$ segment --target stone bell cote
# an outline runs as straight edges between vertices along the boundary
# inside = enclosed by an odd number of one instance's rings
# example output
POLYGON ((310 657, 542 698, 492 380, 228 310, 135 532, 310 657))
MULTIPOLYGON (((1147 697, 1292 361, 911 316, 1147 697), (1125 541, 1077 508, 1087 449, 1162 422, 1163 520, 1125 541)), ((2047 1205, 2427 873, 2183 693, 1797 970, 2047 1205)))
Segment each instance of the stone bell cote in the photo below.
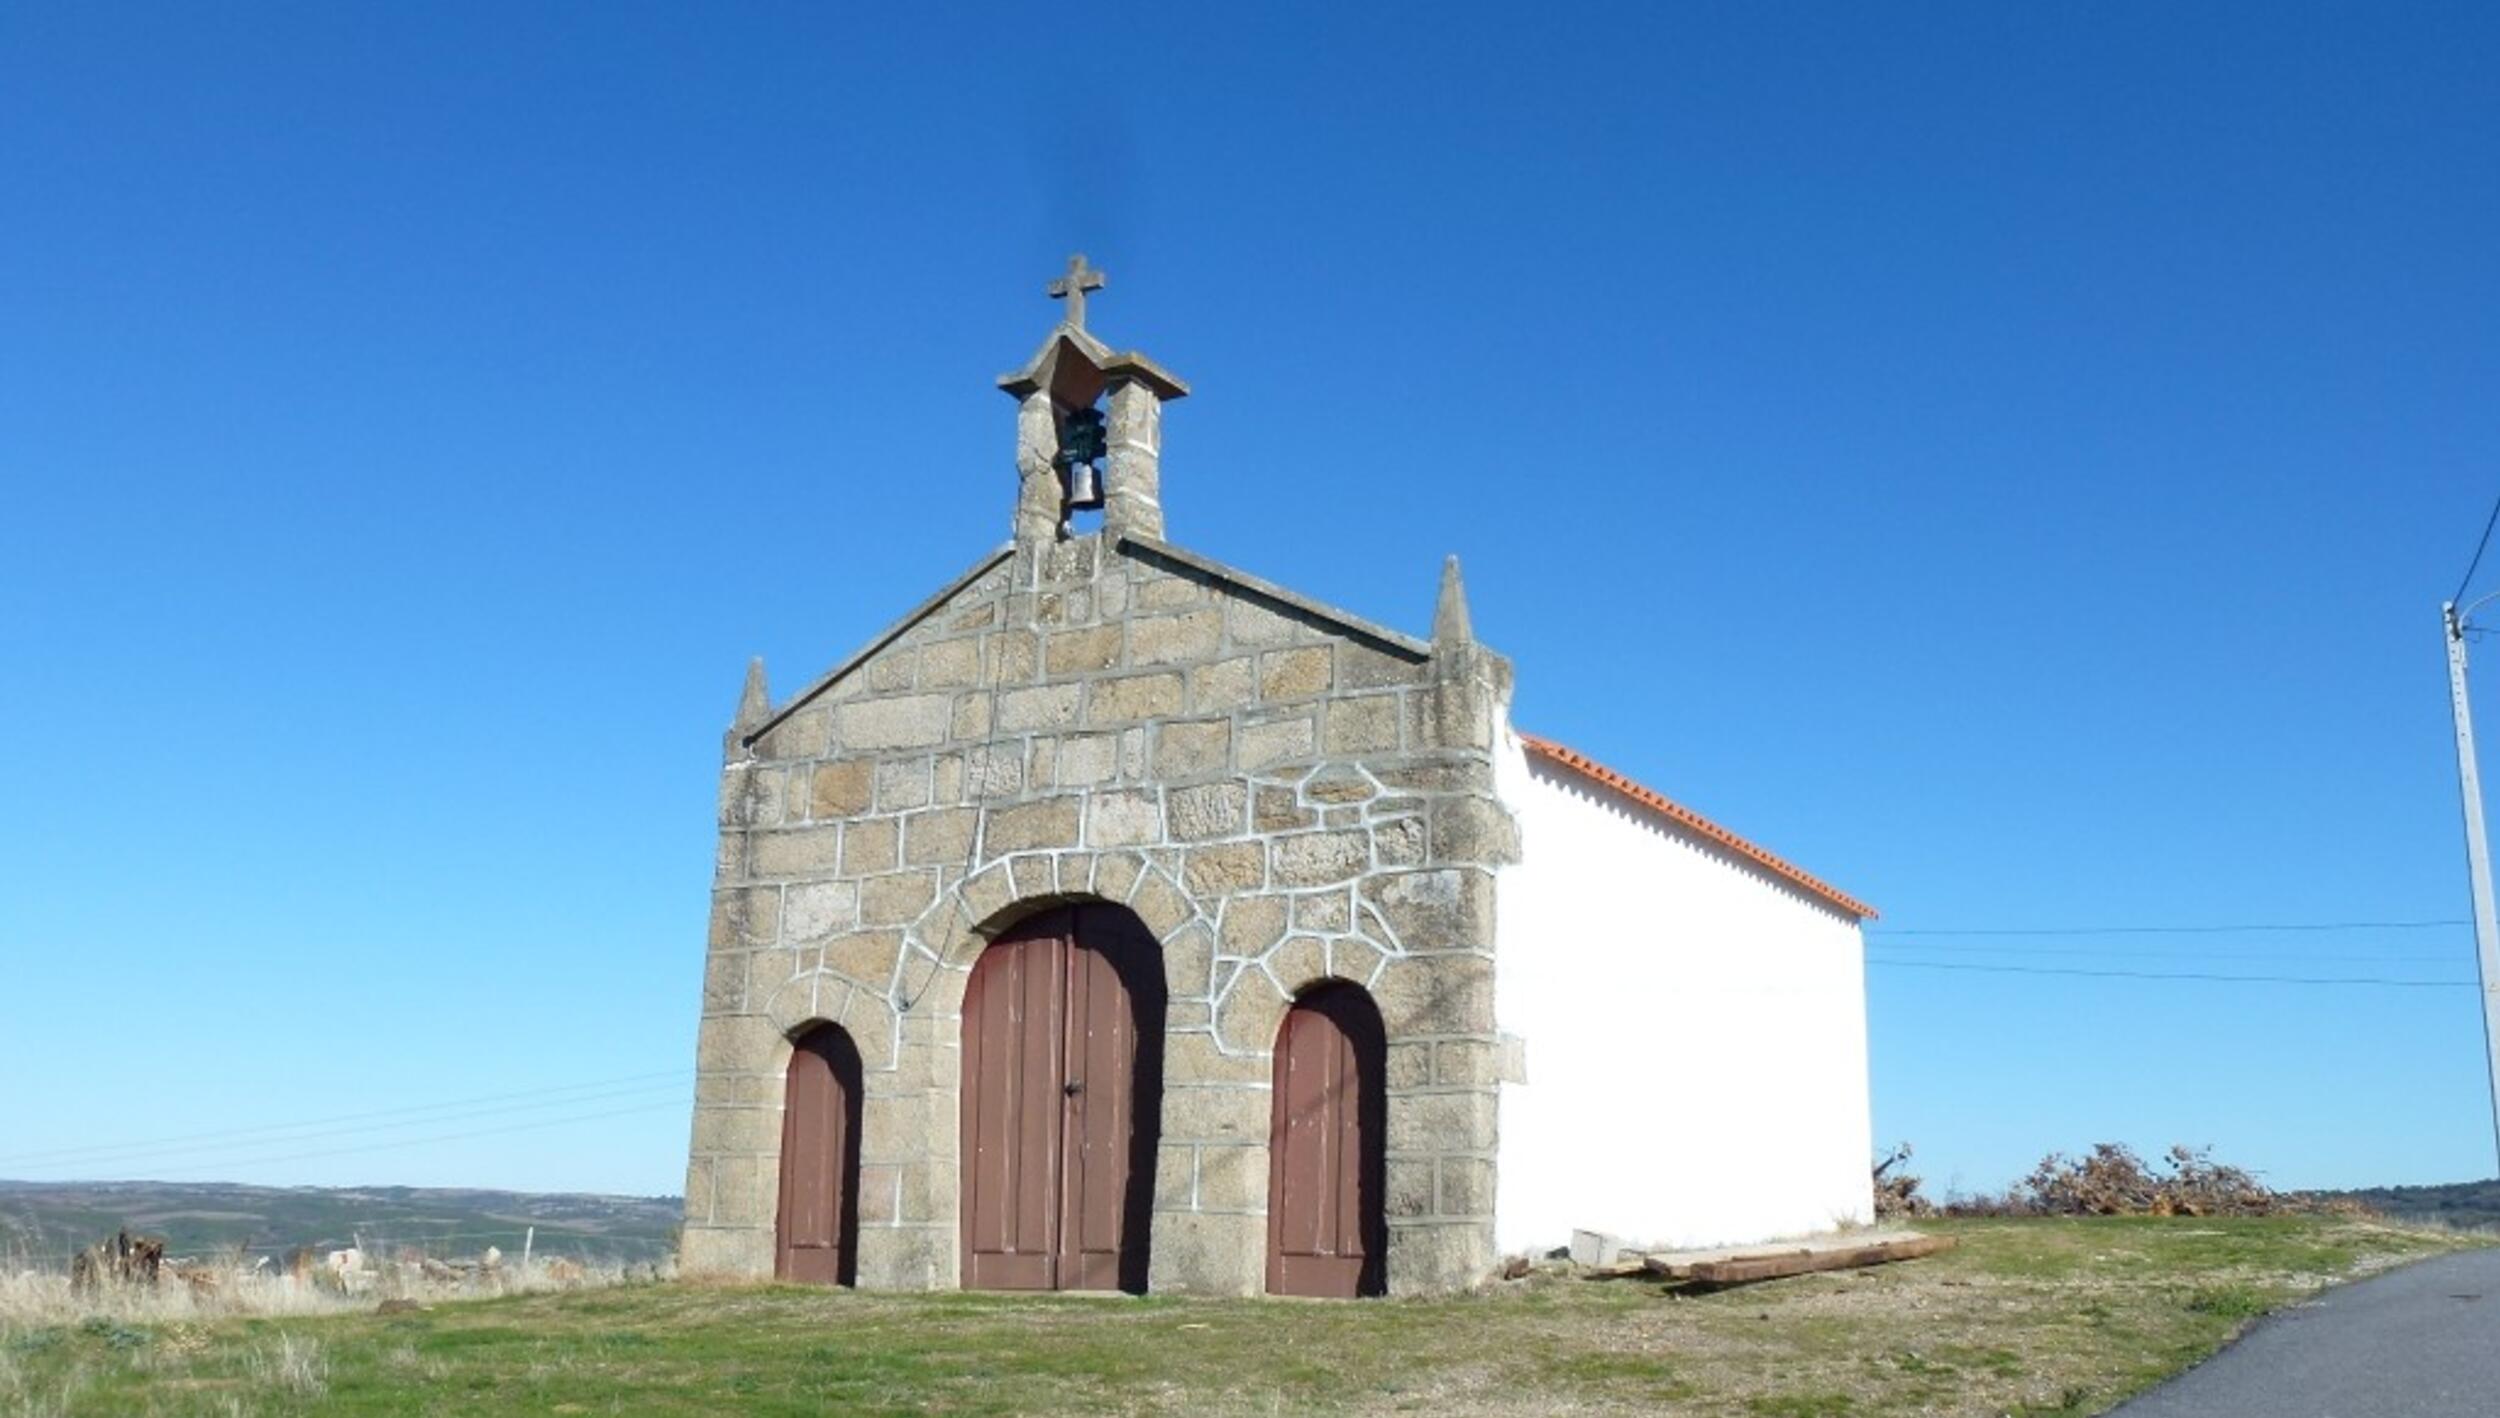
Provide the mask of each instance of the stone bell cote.
POLYGON ((1186 396, 1188 385, 1138 352, 1116 353, 1085 329, 1086 294, 1103 286, 1106 278, 1079 254, 1070 258, 1067 275, 1049 284, 1048 293, 1067 302, 1062 320, 1024 367, 999 379, 999 386, 1019 401, 1016 456, 1019 486, 1013 533, 1019 543, 1054 541, 1066 535, 1074 511, 1100 506, 1106 532, 1163 538, 1159 487, 1161 405, 1186 396))

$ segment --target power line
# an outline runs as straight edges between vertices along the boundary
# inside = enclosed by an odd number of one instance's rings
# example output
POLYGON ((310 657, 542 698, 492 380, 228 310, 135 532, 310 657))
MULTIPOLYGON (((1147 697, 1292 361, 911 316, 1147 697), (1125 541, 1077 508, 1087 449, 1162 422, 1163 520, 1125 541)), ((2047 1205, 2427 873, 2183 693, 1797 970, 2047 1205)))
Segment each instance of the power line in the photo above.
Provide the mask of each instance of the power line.
POLYGON ((672 1099, 611 1110, 414 1138, 400 1139, 299 1153, 229 1159, 170 1168, 174 1172, 196 1172, 211 1168, 259 1166, 501 1135, 688 1106, 688 1099, 672 1099))
POLYGON ((2054 976, 2172 981, 2285 984, 2319 986, 2371 986, 2417 988, 2480 988, 2475 981, 2401 979, 2363 976, 2333 977, 2091 969, 2075 967, 2027 966, 1958 962, 1871 960, 1867 963, 1880 968, 1921 969, 2054 976))
POLYGON ((2113 925, 2066 927, 2020 927, 1921 929, 1878 928, 1867 931, 1868 936, 1907 937, 2005 936, 2010 937, 2124 935, 2180 935, 2343 932, 2369 930, 2411 930, 2458 927, 2473 924, 2466 918, 2404 920, 2204 925, 2113 925))
POLYGON ((564 1108, 667 1091, 682 1092, 685 1081, 677 1079, 551 1098, 448 1111, 439 1109, 426 1116, 364 1123, 344 1127, 311 1129, 300 1125, 284 1130, 268 1128, 250 1130, 256 1134, 189 1144, 138 1142, 58 1149, 21 1158, 2 1159, 14 1165, 33 1165, 52 1168, 113 1162, 135 1158, 155 1159, 192 1157, 276 1145, 287 1145, 361 1133, 384 1132, 489 1116, 564 1108))
POLYGON ((2451 598, 2451 604, 2462 604, 2465 593, 2488 545, 2495 525, 2500 525, 2500 499, 2496 499, 2491 515, 2488 519, 2474 554, 2456 592, 2451 598))
POLYGON ((1871 940, 1867 944, 1869 950, 1993 955, 2111 957, 2168 960, 2211 959, 2241 959, 2303 964, 2326 962, 2389 962, 2454 963, 2465 956, 2463 951, 2310 954, 2263 948, 2244 950, 2183 946, 2132 949, 2118 946, 2064 946, 2023 943, 1987 944, 1871 940))
MULTIPOLYGON (((93 1144, 0 1156, 0 1165, 12 1165, 87 1153, 164 1148, 176 1144, 328 1128, 334 1124, 444 1111, 523 1098, 543 1098, 558 1094, 572 1094, 650 1080, 684 1078, 690 1070, 681 1068, 590 1081, 359 1112, 301 1121, 205 1131, 116 1144, 93 1144)), ((409 1125, 446 1120, 442 1118, 414 1118, 409 1125)), ((581 1100, 556 1098, 551 1105, 581 1100)))

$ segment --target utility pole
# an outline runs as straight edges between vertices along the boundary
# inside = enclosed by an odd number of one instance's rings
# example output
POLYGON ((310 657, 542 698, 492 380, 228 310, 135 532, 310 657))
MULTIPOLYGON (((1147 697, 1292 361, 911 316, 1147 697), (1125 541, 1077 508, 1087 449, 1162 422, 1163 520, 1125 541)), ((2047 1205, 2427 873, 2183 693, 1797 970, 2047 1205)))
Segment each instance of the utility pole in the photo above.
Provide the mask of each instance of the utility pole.
POLYGON ((2467 682, 2466 620, 2454 600, 2443 604, 2443 614, 2478 955, 2478 974, 2486 1044, 2487 1078, 2492 1100, 2495 1147, 2500 1149, 2500 1022, 2494 1015, 2500 1008, 2500 924, 2495 921, 2494 893, 2467 682))

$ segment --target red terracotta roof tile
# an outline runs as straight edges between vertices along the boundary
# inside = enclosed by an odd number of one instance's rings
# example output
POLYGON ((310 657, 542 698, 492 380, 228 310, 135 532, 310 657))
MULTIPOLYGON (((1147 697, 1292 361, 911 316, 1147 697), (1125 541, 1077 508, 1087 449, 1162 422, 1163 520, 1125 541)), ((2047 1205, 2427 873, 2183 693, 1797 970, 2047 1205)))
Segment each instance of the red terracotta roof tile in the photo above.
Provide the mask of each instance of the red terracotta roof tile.
POLYGON ((1876 918, 1877 911, 1781 858, 1689 810, 1653 790, 1557 742, 1522 732, 1520 737, 1529 755, 1568 769, 1731 850, 1848 915, 1862 920, 1876 918))

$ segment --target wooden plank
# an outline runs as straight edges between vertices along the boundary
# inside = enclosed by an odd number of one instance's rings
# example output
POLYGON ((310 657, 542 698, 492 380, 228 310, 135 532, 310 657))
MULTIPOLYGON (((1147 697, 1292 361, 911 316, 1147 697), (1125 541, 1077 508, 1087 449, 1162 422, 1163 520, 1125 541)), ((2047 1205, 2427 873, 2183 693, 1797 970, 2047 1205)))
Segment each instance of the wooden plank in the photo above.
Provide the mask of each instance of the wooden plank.
POLYGON ((1802 1274, 1858 1268, 1923 1257, 1951 1249, 1957 1242, 1952 1236, 1906 1236, 1870 1245, 1786 1250, 1677 1264, 1652 1263, 1653 1273, 1707 1287, 1718 1288, 1802 1274))
POLYGON ((1642 1262, 1647 1272, 1673 1280, 1690 1280, 1698 1265, 1812 1255, 1820 1251, 1854 1248, 1902 1238, 1908 1233, 1886 1233, 1873 1238, 1854 1240, 1833 1236, 1806 1242, 1773 1243, 1754 1246, 1738 1246, 1638 1255, 1631 1257, 1642 1262))
POLYGON ((1642 1257, 1645 1272, 1675 1281, 1694 1280, 1698 1267, 1723 1264, 1736 1260, 1753 1261, 1810 1257, 1815 1252, 1806 1248, 1733 1252, 1702 1259, 1689 1258, 1679 1259, 1666 1256, 1642 1257))
POLYGON ((1655 1273, 1655 1269, 1646 1262, 1645 1258, 1627 1255, 1619 1260, 1601 1265, 1581 1268, 1579 1273, 1589 1279, 1618 1279, 1655 1273))

